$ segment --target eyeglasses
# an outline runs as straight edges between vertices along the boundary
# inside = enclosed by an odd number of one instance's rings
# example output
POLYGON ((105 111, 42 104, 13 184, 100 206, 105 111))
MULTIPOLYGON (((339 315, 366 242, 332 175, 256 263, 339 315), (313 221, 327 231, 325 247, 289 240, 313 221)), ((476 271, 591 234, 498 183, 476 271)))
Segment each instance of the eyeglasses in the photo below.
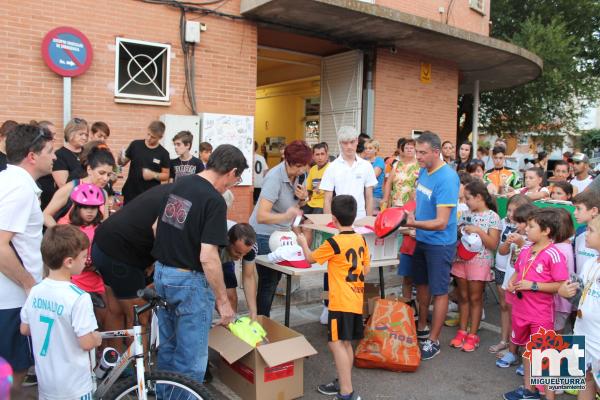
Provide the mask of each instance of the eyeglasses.
POLYGON ((76 124, 83 124, 83 123, 87 124, 87 121, 84 119, 75 117, 71 120, 76 124))

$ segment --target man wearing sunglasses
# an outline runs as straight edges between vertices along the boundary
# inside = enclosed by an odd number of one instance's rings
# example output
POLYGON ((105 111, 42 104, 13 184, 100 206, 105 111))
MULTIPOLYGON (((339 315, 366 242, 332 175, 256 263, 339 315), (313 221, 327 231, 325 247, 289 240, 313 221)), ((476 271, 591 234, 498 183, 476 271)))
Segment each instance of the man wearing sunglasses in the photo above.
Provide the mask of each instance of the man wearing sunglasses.
POLYGON ((28 339, 19 333, 20 311, 31 288, 42 279, 42 259, 40 249, 42 238, 43 217, 39 200, 40 190, 34 181, 40 177, 51 173, 54 159, 53 137, 49 131, 34 125, 20 124, 8 133, 6 140, 7 170, 0 172, 0 325, 2 332, 0 339, 0 356, 7 360, 14 370, 14 386, 18 391, 28 368, 34 364, 30 354, 28 339))

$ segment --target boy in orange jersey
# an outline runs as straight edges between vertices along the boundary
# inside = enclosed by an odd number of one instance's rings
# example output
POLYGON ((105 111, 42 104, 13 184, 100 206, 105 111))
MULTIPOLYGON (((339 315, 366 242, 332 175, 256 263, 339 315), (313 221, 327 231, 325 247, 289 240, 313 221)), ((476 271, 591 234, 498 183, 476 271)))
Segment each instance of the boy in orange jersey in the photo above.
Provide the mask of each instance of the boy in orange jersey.
POLYGON ((370 267, 370 256, 368 247, 363 237, 353 231, 352 225, 356 217, 357 207, 356 199, 349 195, 339 195, 333 199, 331 209, 333 216, 333 222, 340 233, 328 239, 314 252, 310 250, 306 239, 301 233, 298 237, 298 242, 303 249, 306 259, 311 263, 316 262, 320 264, 327 262, 328 268, 329 297, 328 344, 335 361, 338 378, 329 383, 317 386, 318 392, 327 395, 336 395, 336 399, 347 400, 360 400, 361 398, 352 388, 351 374, 354 356, 351 341, 361 339, 363 335, 363 323, 362 318, 364 287, 364 276, 368 274, 370 267))

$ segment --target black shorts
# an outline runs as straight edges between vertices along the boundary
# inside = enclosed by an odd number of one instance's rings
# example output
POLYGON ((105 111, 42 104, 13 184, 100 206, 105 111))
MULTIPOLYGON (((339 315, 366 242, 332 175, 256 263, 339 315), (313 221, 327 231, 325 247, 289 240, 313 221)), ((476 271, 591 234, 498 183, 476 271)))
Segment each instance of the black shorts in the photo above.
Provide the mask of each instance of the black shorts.
POLYGON ((328 324, 328 341, 332 342, 340 340, 345 340, 349 341, 362 339, 364 334, 363 319, 362 314, 357 314, 348 312, 334 311, 329 311, 328 324))
POLYGON ((143 268, 130 265, 112 258, 106 254, 95 244, 93 243, 91 255, 93 264, 101 275, 105 284, 111 288, 114 293, 116 298, 121 299, 133 299, 138 297, 137 292, 146 287, 149 283, 143 268))
POLYGON ((501 286, 502 286, 504 281, 505 275, 505 271, 502 271, 496 268, 494 268, 494 277, 496 285, 501 286))
POLYGON ((305 205, 301 208, 304 214, 323 214, 323 208, 314 208, 307 205, 305 205))
POLYGON ((13 371, 18 372, 26 371, 30 367, 34 365, 30 342, 30 338, 20 334, 20 328, 21 321, 20 314, 21 308, 15 308, 13 309, 6 309, 0 310, 0 327, 2 327, 2 334, 0 340, 0 357, 4 358, 12 367, 13 371))
POLYGON ((237 288, 238 284, 237 279, 235 272, 235 266, 234 262, 225 262, 227 263, 222 263, 222 265, 224 280, 226 288, 227 289, 237 288))

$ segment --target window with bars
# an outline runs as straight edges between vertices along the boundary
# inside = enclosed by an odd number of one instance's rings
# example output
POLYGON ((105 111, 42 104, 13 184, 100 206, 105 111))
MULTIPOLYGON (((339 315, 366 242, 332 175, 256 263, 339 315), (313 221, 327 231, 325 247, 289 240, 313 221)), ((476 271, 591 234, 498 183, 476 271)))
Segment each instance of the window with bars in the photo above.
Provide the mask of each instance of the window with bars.
POLYGON ((169 101, 170 45, 166 44, 121 38, 116 38, 115 70, 115 97, 122 98, 161 101, 169 101))
POLYGON ((469 0, 469 4, 470 8, 482 14, 485 14, 485 0, 469 0))

